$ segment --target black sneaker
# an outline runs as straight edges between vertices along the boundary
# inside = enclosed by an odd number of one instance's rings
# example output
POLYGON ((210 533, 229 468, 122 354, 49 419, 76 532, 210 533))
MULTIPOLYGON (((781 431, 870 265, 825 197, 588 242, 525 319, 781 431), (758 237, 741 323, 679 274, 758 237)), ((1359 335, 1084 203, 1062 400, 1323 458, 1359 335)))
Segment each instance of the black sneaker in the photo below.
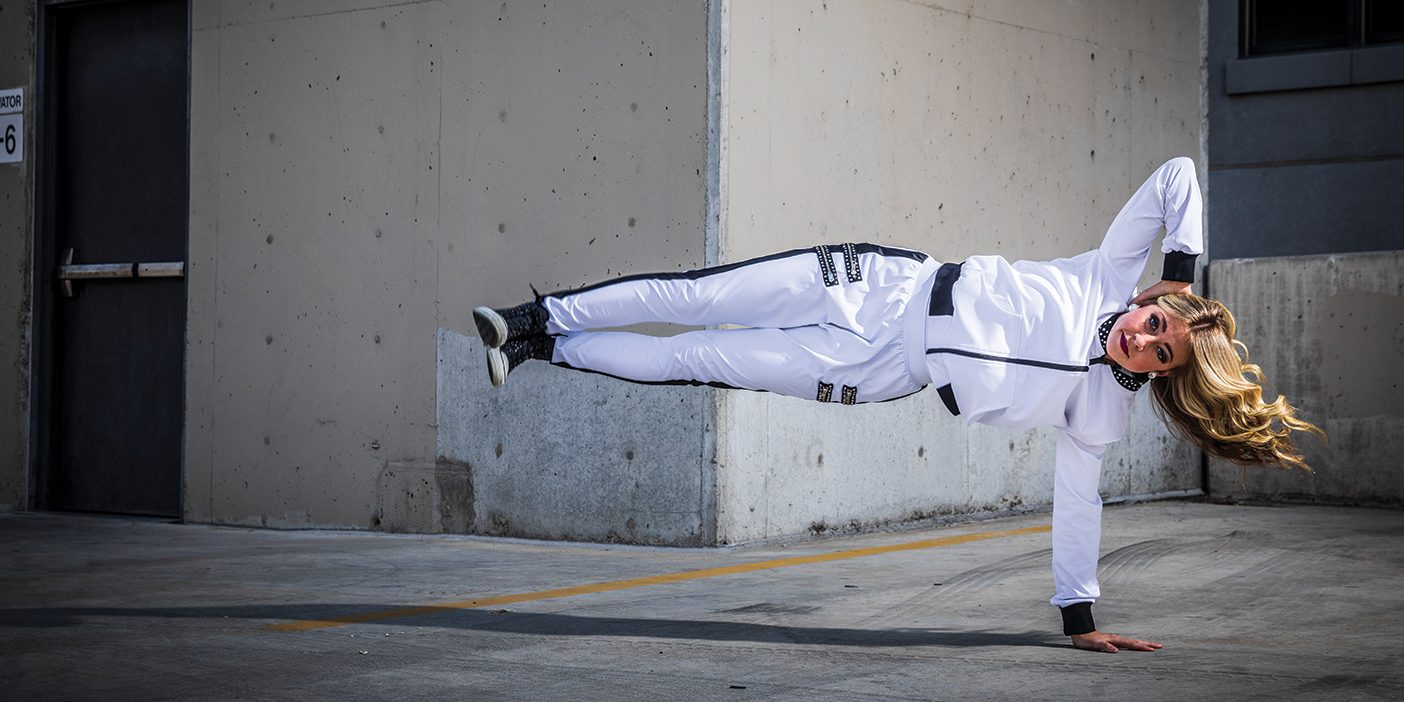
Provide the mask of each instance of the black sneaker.
POLYGON ((552 359, 556 338, 542 334, 509 340, 499 348, 490 348, 486 350, 489 376, 492 385, 496 387, 504 384, 509 373, 523 362, 532 359, 548 361, 552 359))
POLYGON ((512 339, 545 334, 548 312, 538 299, 512 308, 496 309, 485 306, 475 308, 473 312, 474 321, 482 341, 487 348, 498 348, 512 339))

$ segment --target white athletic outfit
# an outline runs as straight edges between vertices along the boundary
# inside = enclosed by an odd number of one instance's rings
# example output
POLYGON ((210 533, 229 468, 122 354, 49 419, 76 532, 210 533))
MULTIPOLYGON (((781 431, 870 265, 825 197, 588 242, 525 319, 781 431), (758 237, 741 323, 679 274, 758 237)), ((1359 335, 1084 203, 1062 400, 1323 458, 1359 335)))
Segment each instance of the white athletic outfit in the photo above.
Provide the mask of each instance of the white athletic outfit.
MULTIPOLYGON (((684 273, 634 276, 543 299, 549 315, 546 331, 558 335, 553 362, 642 382, 695 382, 850 404, 886 400, 913 393, 925 386, 911 373, 901 320, 921 281, 921 272, 934 265, 923 253, 867 244, 846 244, 795 250, 735 264, 684 273), (664 338, 619 332, 574 332, 645 321, 694 325, 741 324, 750 328, 698 330, 664 338)), ((923 348, 918 336, 914 352, 919 358, 923 348)))
POLYGON ((867 244, 844 244, 796 250, 730 265, 683 273, 634 276, 542 298, 549 315, 546 331, 557 336, 552 363, 640 382, 696 383, 759 390, 846 404, 892 400, 935 384, 948 408, 968 421, 1015 428, 1058 427, 1053 524, 1054 605, 1063 608, 1066 632, 1091 631, 1090 605, 1099 595, 1096 570, 1100 537, 1099 469, 1103 450, 1124 435, 1136 390, 1144 380, 1104 362, 1106 330, 1127 308, 1160 228, 1164 226, 1165 279, 1191 281, 1195 256, 1202 252, 1201 200, 1192 160, 1178 157, 1159 167, 1122 208, 1098 249, 1073 257, 1041 262, 1009 262, 998 256, 975 256, 961 263, 940 263, 919 252, 867 244), (664 322, 691 325, 740 324, 750 328, 700 330, 663 338, 620 332, 584 332, 645 322, 664 322))

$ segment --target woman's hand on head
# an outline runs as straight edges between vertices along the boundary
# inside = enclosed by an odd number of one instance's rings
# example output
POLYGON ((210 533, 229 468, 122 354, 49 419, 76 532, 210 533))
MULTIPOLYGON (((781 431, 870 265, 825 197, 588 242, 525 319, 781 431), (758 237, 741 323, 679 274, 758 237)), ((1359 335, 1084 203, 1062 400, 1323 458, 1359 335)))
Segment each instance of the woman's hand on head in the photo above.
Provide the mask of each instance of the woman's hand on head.
POLYGON ((1187 293, 1191 292, 1192 283, 1169 280, 1162 280, 1141 293, 1131 300, 1130 304, 1141 305, 1150 302, 1163 295, 1170 294, 1187 293))
POLYGON ((1077 648, 1098 652, 1115 653, 1122 649, 1141 651, 1154 651, 1162 648, 1162 644, 1139 640, 1099 631, 1093 631, 1086 634, 1071 635, 1073 645, 1077 648))

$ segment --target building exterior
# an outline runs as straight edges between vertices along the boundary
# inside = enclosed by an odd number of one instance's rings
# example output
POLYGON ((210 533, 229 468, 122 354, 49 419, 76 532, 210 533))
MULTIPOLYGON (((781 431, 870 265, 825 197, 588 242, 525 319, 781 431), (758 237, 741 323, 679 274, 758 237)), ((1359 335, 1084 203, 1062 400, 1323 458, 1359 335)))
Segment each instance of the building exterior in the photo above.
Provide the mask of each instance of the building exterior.
MULTIPOLYGON (((678 545, 710 545, 1045 505, 1052 499, 1052 437, 967 426, 949 416, 934 391, 880 406, 842 407, 756 393, 633 385, 538 364, 521 368, 501 391, 489 389, 468 310, 628 272, 689 269, 818 242, 869 241, 920 248, 948 261, 991 251, 1013 258, 1050 258, 1088 250, 1147 172, 1174 155, 1204 159, 1203 9, 1195 3, 807 1, 578 2, 321 0, 228 2, 33 2, 0 10, 0 88, 24 89, 24 161, 0 167, 0 369, 0 506, 158 514, 200 523, 455 532, 678 545), (70 298, 56 275, 72 248, 71 264, 183 263, 182 276, 70 281, 70 298)), ((1129 436, 1104 461, 1106 497, 1198 494, 1204 482, 1200 454, 1169 436, 1141 397, 1129 436)))
POLYGON ((1241 336, 1273 382, 1273 393, 1281 393, 1331 434, 1329 445, 1304 440, 1307 458, 1320 469, 1313 475, 1246 469, 1215 461, 1209 473, 1208 491, 1224 498, 1287 499, 1398 506, 1404 499, 1404 479, 1398 459, 1404 430, 1404 406, 1395 368, 1404 331, 1404 131, 1404 15, 1399 4, 1378 1, 1277 3, 1212 0, 1207 6, 1208 197, 1210 290, 1240 313, 1241 336))

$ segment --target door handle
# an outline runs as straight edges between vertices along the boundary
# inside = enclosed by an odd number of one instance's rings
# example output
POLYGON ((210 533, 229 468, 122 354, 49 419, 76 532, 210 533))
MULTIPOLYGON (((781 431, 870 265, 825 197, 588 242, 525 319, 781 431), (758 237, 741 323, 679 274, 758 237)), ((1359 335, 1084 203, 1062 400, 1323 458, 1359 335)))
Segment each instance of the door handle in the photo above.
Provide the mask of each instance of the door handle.
POLYGON ((61 283, 65 297, 74 297, 75 293, 71 281, 80 280, 139 278, 181 278, 184 274, 184 262, 170 262, 83 264, 73 264, 74 248, 67 248, 64 252, 62 262, 58 269, 58 278, 61 283))

